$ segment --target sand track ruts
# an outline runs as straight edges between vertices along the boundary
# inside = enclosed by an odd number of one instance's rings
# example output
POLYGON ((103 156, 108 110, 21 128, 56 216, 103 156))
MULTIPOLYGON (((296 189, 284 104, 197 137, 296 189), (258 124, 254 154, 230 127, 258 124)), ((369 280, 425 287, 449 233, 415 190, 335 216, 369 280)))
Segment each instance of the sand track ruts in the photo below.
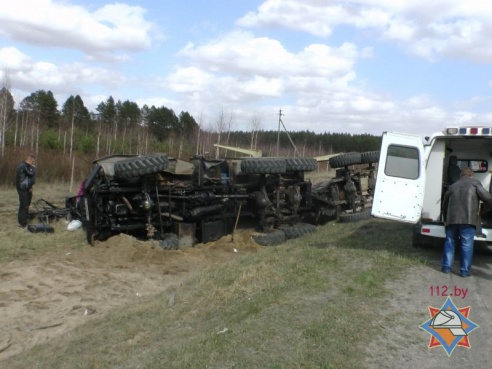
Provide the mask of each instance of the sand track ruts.
POLYGON ((21 352, 39 343, 45 342, 56 336, 63 334, 92 319, 103 316, 113 308, 133 303, 146 296, 162 293, 173 286, 177 286, 187 279, 208 266, 214 265, 247 252, 255 252, 259 247, 252 241, 249 232, 243 232, 236 235, 233 244, 229 235, 216 242, 176 251, 162 250, 152 242, 143 242, 126 235, 113 236, 108 241, 75 251, 49 254, 34 260, 9 262, 0 265, 0 348, 0 360, 21 352))

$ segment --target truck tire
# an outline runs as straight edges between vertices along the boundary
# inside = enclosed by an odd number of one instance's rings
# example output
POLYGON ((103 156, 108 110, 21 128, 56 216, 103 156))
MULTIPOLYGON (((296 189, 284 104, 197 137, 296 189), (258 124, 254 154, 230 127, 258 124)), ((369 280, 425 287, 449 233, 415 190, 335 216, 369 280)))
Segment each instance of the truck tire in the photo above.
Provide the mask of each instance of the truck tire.
POLYGON ((352 153, 348 153, 339 155, 329 158, 329 163, 331 168, 340 168, 351 165, 360 164, 361 164, 361 154, 356 152, 350 152, 352 153))
POLYGON ((114 165, 115 178, 127 178, 136 177, 159 172, 166 169, 169 162, 167 156, 163 154, 154 154, 156 155, 143 156, 117 162, 114 165))
POLYGON ((366 164, 375 163, 379 162, 380 152, 381 151, 369 151, 371 152, 367 152, 361 153, 361 163, 366 164))
POLYGON ((296 158, 288 157, 290 158, 285 158, 286 164, 286 171, 289 172, 304 172, 313 171, 317 169, 317 163, 316 159, 312 158, 296 158))
POLYGON ((86 239, 89 245, 94 246, 96 240, 97 241, 106 241, 112 234, 110 231, 106 230, 102 230, 98 229, 95 227, 86 226, 86 239))
POLYGON ((241 172, 249 174, 281 174, 286 172, 286 160, 281 158, 256 158, 252 159, 246 159, 242 160, 241 165, 241 172))
POLYGON ((340 223, 344 223, 357 222, 362 220, 369 219, 371 216, 371 208, 367 208, 361 211, 350 213, 342 213, 339 217, 339 221, 340 223))
POLYGON ((292 226, 282 226, 278 228, 283 231, 287 240, 289 239, 293 239, 298 238, 307 234, 314 233, 316 232, 317 228, 315 225, 302 223, 297 223, 299 224, 295 224, 292 226))
POLYGON ((88 226, 86 226, 86 238, 87 242, 90 246, 94 246, 95 240, 97 240, 97 233, 92 227, 88 226))
POLYGON ((162 239, 158 243, 161 248, 165 250, 175 250, 179 249, 179 239, 177 235, 172 233, 167 233, 165 234, 164 234, 162 239))
POLYGON ((285 233, 282 231, 277 229, 270 232, 260 234, 256 235, 253 235, 252 238, 256 243, 262 246, 275 246, 285 242, 285 233))
POLYGON ((424 248, 423 236, 419 233, 416 233, 414 230, 412 233, 412 246, 415 248, 424 248))

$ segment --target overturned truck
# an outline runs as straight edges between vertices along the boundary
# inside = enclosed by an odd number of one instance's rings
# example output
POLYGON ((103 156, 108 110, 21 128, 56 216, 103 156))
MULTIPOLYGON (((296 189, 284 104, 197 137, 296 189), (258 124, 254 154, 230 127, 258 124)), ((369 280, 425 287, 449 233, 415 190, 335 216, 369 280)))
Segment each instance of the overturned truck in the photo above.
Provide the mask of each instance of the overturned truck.
POLYGON ((374 189, 374 173, 380 152, 344 154, 330 158, 330 167, 337 168, 336 177, 313 185, 306 177, 306 173, 316 171, 318 164, 316 159, 295 157, 275 158, 264 157, 233 159, 209 159, 202 156, 195 156, 188 162, 158 154, 144 156, 114 155, 93 161, 93 171, 85 182, 83 195, 78 211, 86 232, 88 244, 93 244, 96 240, 103 241, 115 234, 126 233, 142 239, 156 239, 164 249, 176 249, 180 246, 191 246, 198 242, 214 241, 225 235, 232 233, 239 221, 251 223, 261 233, 257 243, 270 244, 278 243, 280 232, 288 239, 314 231, 316 225, 335 219, 342 221, 354 221, 369 217, 374 189))

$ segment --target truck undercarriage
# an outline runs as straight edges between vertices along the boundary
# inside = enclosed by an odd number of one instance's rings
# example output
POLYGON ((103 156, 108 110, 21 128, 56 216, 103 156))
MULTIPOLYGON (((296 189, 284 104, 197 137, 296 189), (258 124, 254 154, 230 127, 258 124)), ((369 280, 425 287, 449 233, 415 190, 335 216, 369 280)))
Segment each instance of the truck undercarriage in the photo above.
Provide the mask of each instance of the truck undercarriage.
POLYGON ((250 221, 258 231, 267 233, 279 230, 294 229, 291 234, 312 232, 314 226, 330 220, 353 221, 368 217, 374 186, 374 164, 378 159, 378 152, 344 154, 330 159, 331 168, 337 168, 336 177, 313 185, 306 177, 306 173, 317 169, 317 161, 313 158, 275 158, 209 159, 196 155, 186 162, 158 154, 147 156, 112 156, 93 161, 93 170, 85 183, 82 204, 78 209, 90 244, 97 240, 102 241, 115 234, 128 233, 140 238, 161 240, 163 248, 175 248, 186 245, 190 246, 198 242, 210 242, 233 232, 238 221, 250 221))

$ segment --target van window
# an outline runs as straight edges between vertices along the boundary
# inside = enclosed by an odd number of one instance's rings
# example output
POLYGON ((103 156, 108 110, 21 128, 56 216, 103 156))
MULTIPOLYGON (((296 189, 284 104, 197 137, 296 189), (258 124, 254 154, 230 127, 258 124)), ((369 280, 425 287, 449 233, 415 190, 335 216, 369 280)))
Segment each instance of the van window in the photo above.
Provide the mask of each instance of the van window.
POLYGON ((417 179, 419 176, 419 153, 416 147, 410 147, 394 145, 389 145, 387 155, 385 169, 385 174, 389 176, 411 179, 417 179))
POLYGON ((466 167, 470 167, 475 173, 483 173, 488 171, 488 162, 485 160, 460 159, 459 159, 458 158, 458 163, 457 161, 458 166, 462 169, 466 167))

